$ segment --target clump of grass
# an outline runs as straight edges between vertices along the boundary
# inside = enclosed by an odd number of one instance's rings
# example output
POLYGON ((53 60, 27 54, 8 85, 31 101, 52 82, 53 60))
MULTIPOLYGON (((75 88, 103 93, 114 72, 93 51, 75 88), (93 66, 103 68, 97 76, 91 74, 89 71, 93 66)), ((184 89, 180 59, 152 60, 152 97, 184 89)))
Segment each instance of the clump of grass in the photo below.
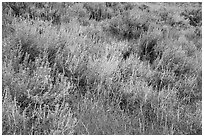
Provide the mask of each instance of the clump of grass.
POLYGON ((49 135, 51 134, 56 135, 73 134, 73 129, 77 121, 77 120, 73 115, 70 110, 69 107, 59 108, 57 105, 55 111, 48 111, 48 107, 41 107, 37 109, 37 108, 34 110, 30 110, 28 111, 32 111, 32 115, 29 118, 26 114, 26 110, 21 113, 18 106, 15 101, 12 101, 10 95, 9 97, 9 92, 7 92, 2 107, 3 105, 2 112, 2 120, 3 120, 2 124, 4 128, 3 129, 2 133, 5 134, 9 134, 13 135, 17 134, 26 135, 49 135))

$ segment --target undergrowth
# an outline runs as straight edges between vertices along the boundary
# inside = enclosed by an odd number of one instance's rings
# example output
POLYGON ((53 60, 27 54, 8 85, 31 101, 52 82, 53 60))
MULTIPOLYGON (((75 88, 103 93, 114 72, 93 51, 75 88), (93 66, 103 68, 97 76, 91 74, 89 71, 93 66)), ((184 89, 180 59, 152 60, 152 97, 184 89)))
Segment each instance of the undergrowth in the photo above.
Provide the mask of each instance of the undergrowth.
POLYGON ((7 135, 68 135, 72 134, 103 135, 121 134, 128 135, 161 135, 202 135, 202 54, 201 7, 200 3, 162 3, 158 6, 158 3, 76 3, 9 3, 3 2, 2 31, 2 128, 2 134, 7 135))

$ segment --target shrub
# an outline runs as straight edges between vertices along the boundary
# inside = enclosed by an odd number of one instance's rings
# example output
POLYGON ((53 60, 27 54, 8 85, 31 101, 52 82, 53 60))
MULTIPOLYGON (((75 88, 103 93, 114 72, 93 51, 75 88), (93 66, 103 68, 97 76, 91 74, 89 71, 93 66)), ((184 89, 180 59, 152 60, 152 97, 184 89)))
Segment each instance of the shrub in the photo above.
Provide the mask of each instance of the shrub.
POLYGON ((181 13, 182 16, 184 16, 184 18, 189 19, 190 23, 189 21, 190 25, 195 26, 200 26, 202 21, 202 14, 201 9, 192 9, 190 10, 186 10, 186 11, 181 13))

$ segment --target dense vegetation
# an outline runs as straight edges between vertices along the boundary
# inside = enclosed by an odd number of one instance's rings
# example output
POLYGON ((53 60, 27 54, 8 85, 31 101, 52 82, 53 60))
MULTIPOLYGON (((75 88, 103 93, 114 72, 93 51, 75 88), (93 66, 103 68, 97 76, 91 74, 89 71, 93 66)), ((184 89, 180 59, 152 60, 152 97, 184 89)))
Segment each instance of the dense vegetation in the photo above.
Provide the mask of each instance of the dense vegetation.
POLYGON ((3 134, 67 134, 135 134, 169 134, 173 135, 194 134, 202 134, 202 28, 202 3, 128 3, 124 2, 118 3, 113 2, 99 3, 28 3, 2 2, 2 130, 3 134))

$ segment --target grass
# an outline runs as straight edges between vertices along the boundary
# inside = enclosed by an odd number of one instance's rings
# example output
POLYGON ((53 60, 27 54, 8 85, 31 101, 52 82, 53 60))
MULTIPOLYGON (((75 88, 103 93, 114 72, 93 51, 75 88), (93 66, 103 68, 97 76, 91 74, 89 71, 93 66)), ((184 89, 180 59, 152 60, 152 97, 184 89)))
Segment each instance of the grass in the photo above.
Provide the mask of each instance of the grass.
POLYGON ((72 134, 103 135, 202 135, 202 46, 201 42, 202 38, 201 25, 202 20, 199 14, 202 8, 198 3, 161 3, 159 7, 157 3, 45 3, 17 3, 3 3, 2 42, 2 135, 68 135, 72 134))

